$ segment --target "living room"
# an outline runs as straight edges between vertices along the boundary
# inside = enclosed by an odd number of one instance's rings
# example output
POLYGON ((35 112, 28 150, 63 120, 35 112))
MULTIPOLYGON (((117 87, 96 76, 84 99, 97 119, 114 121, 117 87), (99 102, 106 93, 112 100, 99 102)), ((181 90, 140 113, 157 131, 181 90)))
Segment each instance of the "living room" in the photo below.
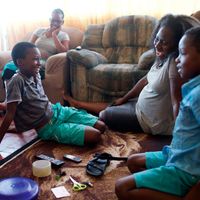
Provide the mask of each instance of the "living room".
MULTIPOLYGON (((2 70, 4 65, 12 58, 10 52, 15 44, 20 41, 27 41, 33 31, 39 27, 48 27, 50 14, 53 9, 60 8, 64 11, 64 23, 62 26, 66 31, 70 37, 70 48, 68 54, 64 52, 48 60, 46 66, 46 77, 43 83, 44 89, 48 97, 52 103, 60 102, 61 104, 66 105, 63 96, 63 91, 79 101, 108 103, 125 94, 130 88, 132 83, 136 84, 140 78, 144 76, 149 70, 149 66, 153 59, 151 51, 142 57, 148 57, 148 64, 138 69, 138 63, 142 60, 141 55, 151 49, 149 43, 154 26, 161 17, 169 13, 176 15, 182 15, 194 18, 198 21, 200 5, 198 1, 186 2, 177 1, 145 0, 138 2, 133 0, 121 1, 106 0, 98 1, 73 1, 69 0, 51 1, 45 0, 41 2, 37 1, 29 2, 18 1, 17 4, 10 7, 11 3, 9 0, 5 4, 2 10, 1 17, 4 21, 0 27, 2 33, 0 37, 0 65, 2 70), (99 38, 102 38, 103 45, 109 45, 113 42, 111 36, 106 35, 111 33, 111 30, 119 29, 120 34, 127 32, 123 37, 112 36, 118 41, 114 45, 115 48, 117 44, 125 46, 129 42, 126 38, 130 31, 133 31, 132 24, 134 22, 134 27, 143 24, 141 30, 136 34, 143 32, 138 38, 144 38, 131 41, 131 45, 140 46, 139 42, 145 45, 140 48, 134 49, 130 51, 135 53, 134 57, 125 58, 127 63, 124 63, 124 56, 118 56, 118 60, 115 60, 116 55, 110 53, 99 46, 99 38), (117 68, 116 74, 112 76, 107 75, 114 70, 108 71, 90 71, 95 66, 100 64, 101 68, 105 63, 104 70, 111 62, 113 67, 116 64, 123 65, 125 69, 117 68), (106 55, 108 55, 114 56, 108 62, 106 55), (134 68, 130 69, 128 64, 135 64, 134 68), (103 38, 105 34, 110 40, 103 38), (123 29, 126 24, 129 29, 123 29), (5 14, 9 9, 10 15, 5 14), (84 79, 90 76, 89 80, 84 79), (104 35, 100 35, 103 31, 104 35)), ((70 192, 72 199, 117 199, 114 193, 114 189, 115 181, 122 176, 127 175, 128 171, 124 162, 119 162, 113 161, 106 167, 104 176, 97 178, 88 176, 84 171, 88 163, 96 153, 106 152, 116 157, 126 157, 133 153, 158 150, 164 145, 170 143, 171 137, 159 136, 155 137, 150 135, 133 133, 128 132, 124 135, 119 131, 106 130, 103 140, 96 148, 86 147, 76 147, 69 145, 65 145, 50 141, 44 141, 38 140, 36 133, 32 130, 22 134, 19 142, 18 138, 16 143, 18 147, 11 153, 6 155, 1 161, 1 178, 19 176, 32 178, 39 184, 40 190, 38 199, 55 199, 50 189, 60 184, 65 186, 70 192), (31 168, 37 154, 46 154, 62 161, 64 153, 80 156, 83 162, 77 164, 66 161, 62 168, 58 169, 52 169, 51 175, 45 178, 38 178, 33 176, 31 168), (85 181, 92 182, 94 187, 78 193, 73 193, 69 179, 69 175, 80 181, 85 181), (63 171, 67 174, 55 181, 55 177, 60 175, 63 171)), ((1 103, 5 98, 5 90, 1 84, 1 103)), ((5 112, 3 112, 1 119, 3 119, 5 112)), ((122 50, 123 51, 129 54, 129 51, 122 50)), ((15 144, 11 148, 16 148, 15 144)), ((14 125, 12 124, 11 131, 14 125)))

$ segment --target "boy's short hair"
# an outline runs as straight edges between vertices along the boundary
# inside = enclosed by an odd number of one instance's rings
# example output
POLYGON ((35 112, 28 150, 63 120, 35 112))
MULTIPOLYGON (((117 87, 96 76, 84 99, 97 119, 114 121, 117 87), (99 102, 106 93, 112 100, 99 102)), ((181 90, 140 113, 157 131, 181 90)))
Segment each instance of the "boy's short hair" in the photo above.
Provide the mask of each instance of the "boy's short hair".
POLYGON ((188 35, 190 42, 191 40, 192 46, 194 46, 199 53, 200 51, 200 27, 195 27, 193 28, 192 28, 186 31, 185 34, 187 37, 188 35))
POLYGON ((27 49, 32 48, 37 48, 35 44, 28 42, 20 42, 16 44, 13 48, 11 53, 13 61, 16 66, 18 66, 17 61, 17 59, 25 58, 27 51, 27 49))

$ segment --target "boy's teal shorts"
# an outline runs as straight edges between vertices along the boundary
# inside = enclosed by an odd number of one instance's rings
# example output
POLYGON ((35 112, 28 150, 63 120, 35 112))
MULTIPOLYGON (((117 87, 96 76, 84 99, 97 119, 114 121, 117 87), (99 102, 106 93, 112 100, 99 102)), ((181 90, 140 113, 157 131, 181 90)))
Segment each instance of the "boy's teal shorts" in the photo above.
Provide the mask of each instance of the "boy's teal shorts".
POLYGON ((98 119, 97 117, 87 113, 86 111, 77 109, 72 107, 63 107, 58 103, 54 105, 53 106, 53 116, 51 120, 42 128, 38 131, 38 135, 44 140, 55 140, 61 143, 70 144, 80 145, 80 146, 84 145, 84 140, 85 130, 86 126, 90 126, 93 127, 95 123, 96 123, 98 119))
POLYGON ((161 151, 157 152, 147 152, 145 153, 146 157, 146 164, 147 170, 133 174, 134 179, 136 183, 136 187, 139 188, 147 188, 156 190, 168 193, 179 196, 185 196, 188 192, 190 188, 198 182, 199 178, 191 175, 173 166, 165 166, 166 160, 166 159, 161 151))

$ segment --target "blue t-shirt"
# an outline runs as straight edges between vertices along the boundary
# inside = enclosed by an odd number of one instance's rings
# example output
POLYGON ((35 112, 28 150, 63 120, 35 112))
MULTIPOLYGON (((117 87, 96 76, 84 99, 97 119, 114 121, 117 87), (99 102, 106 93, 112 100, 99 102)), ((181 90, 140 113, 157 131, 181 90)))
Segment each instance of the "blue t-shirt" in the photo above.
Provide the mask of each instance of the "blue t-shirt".
POLYGON ((200 176, 200 75, 194 78, 182 86, 182 94, 183 98, 180 106, 179 113, 177 117, 173 133, 173 137, 171 145, 166 148, 165 146, 163 150, 167 150, 168 154, 168 160, 166 165, 172 165, 192 175, 200 176))

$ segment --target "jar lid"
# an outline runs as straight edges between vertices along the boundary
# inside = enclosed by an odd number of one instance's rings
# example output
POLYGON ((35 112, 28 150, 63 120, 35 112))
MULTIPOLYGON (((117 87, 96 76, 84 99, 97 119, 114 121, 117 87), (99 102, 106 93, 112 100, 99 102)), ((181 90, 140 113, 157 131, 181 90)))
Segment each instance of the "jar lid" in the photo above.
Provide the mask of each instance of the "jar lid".
POLYGON ((31 179, 22 177, 10 177, 12 178, 8 178, 0 179, 0 199, 3 200, 33 200, 37 198, 39 190, 39 187, 37 183, 31 179))

